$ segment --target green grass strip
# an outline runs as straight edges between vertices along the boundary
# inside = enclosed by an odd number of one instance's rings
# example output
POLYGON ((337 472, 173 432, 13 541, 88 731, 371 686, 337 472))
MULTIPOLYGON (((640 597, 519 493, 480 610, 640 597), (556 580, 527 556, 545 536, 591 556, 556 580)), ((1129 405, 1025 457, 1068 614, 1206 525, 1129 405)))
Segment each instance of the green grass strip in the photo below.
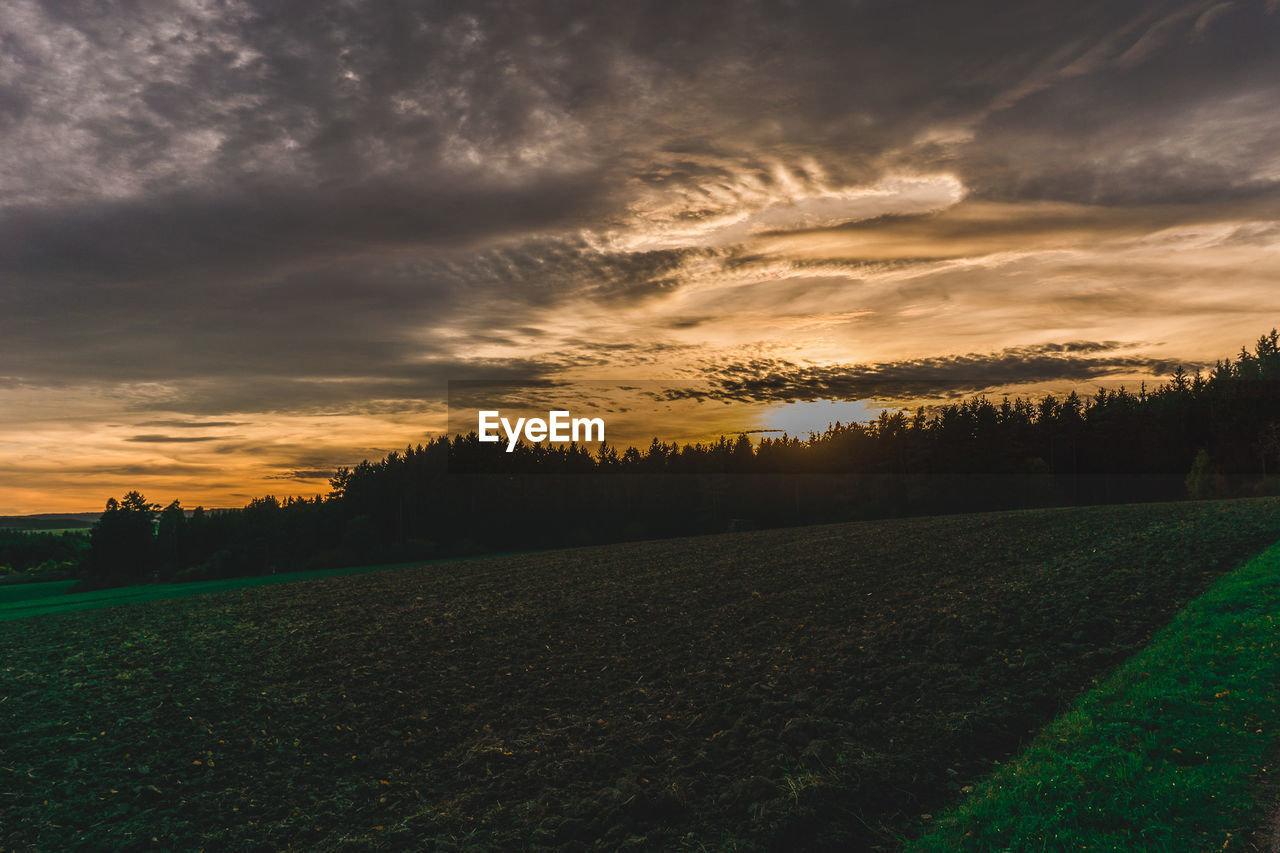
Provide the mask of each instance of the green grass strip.
POLYGON ((519 555, 528 552, 505 552, 494 554, 358 566, 200 581, 142 584, 82 592, 68 592, 76 581, 60 581, 0 586, 0 622, 12 620, 134 603, 179 598, 195 595, 341 576, 362 574, 409 567, 421 567, 448 563, 469 562, 498 557, 519 555))
POLYGON ((74 593, 65 592, 76 582, 65 581, 19 585, 0 591, 0 622, 16 619, 93 609, 131 603, 161 600, 244 588, 248 588, 430 564, 431 560, 405 563, 353 567, 191 582, 145 584, 74 593), (25 586, 42 588, 38 590, 23 590, 25 586))
POLYGON ((1257 809, 1259 770, 1278 753, 1280 726, 1280 544, 1227 575, 1186 608, 1140 652, 1043 730, 1020 755, 978 785, 964 800, 940 816, 927 835, 905 846, 912 853, 927 851, 1227 851, 1248 849, 1253 832, 1266 817, 1257 809))
POLYGON ((15 583, 0 585, 0 613, 5 606, 34 599, 44 598, 61 595, 77 582, 74 580, 15 583))

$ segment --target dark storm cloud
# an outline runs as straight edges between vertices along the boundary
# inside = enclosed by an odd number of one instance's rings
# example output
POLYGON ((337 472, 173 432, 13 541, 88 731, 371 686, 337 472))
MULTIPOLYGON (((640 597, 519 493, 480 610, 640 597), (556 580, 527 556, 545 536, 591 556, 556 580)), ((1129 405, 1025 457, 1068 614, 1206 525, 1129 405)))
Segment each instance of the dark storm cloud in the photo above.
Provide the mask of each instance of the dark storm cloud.
POLYGON ((339 465, 333 468, 323 469, 308 469, 294 470, 268 475, 268 479, 281 480, 289 480, 305 482, 318 481, 327 481, 333 477, 339 465))
MULTIPOLYGON (((517 346, 538 334, 528 315, 573 299, 624 307, 680 289, 686 262, 734 256, 684 248, 618 248, 574 235, 648 223, 638 199, 651 190, 689 201, 673 222, 694 225, 716 216, 718 192, 747 179, 766 193, 819 181, 813 162, 833 185, 874 182, 886 169, 955 171, 975 198, 1123 203, 1224 202, 1271 192, 1274 170, 1278 16, 1258 2, 908 3, 285 2, 105 3, 29 0, 0 11, 0 271, 0 359, 7 375, 46 385, 69 380, 172 382, 192 412, 357 405, 360 400, 416 400, 457 371, 474 344, 517 346)), ((559 359, 531 359, 533 370, 555 370, 559 359)), ((695 316, 669 327, 696 328, 695 316)))
MULTIPOLYGON (((454 289, 488 299, 508 299, 512 305, 531 307, 552 306, 569 298, 587 298, 607 305, 634 303, 662 291, 677 279, 681 265, 691 258, 714 256, 709 250, 667 249, 631 251, 618 251, 593 246, 580 239, 569 237, 531 239, 515 245, 498 246, 457 258, 426 261, 418 268, 425 277, 454 289)), ((536 330, 525 327, 524 333, 536 330)))
POLYGON ((129 479, 156 475, 200 477, 216 473, 217 469, 209 465, 177 462, 171 459, 167 459, 162 462, 150 464, 144 463, 120 465, 88 465, 82 469, 85 476, 111 476, 129 479))
POLYGON ((597 299, 605 304, 634 304, 667 288, 680 264, 695 253, 679 250, 622 253, 597 250, 575 239, 547 239, 464 254, 453 250, 399 261, 368 252, 346 260, 326 256, 322 240, 315 251, 327 260, 324 269, 307 268, 308 252, 276 258, 302 268, 272 270, 262 259, 225 278, 183 268, 177 256, 167 275, 143 285, 129 282, 124 271, 89 283, 42 274, 42 284, 16 293, 21 322, 0 343, 6 369, 31 382, 49 384, 60 377, 89 375, 101 381, 176 382, 167 399, 182 401, 192 414, 348 406, 359 400, 430 398, 446 380, 485 371, 539 374, 574 363, 567 351, 511 360, 462 359, 458 351, 485 344, 526 346, 545 332, 510 320, 571 297, 597 299), (424 329, 448 329, 448 342, 424 329))
POLYGON ((176 428, 183 429, 192 429, 239 426, 245 425, 244 421, 192 421, 173 419, 140 421, 137 426, 176 428))
POLYGON ((1139 26, 1099 42, 1093 52, 1047 68, 1042 82, 1008 108, 991 112, 976 127, 974 140, 960 159, 965 182, 982 197, 1008 199, 1048 199, 1107 204, 1208 203, 1275 195, 1277 126, 1272 117, 1280 107, 1280 93, 1273 84, 1280 72, 1280 54, 1275 50, 1280 24, 1274 4, 1239 2, 1150 5, 1139 26))
POLYGON ((573 364, 562 360, 529 358, 519 359, 458 358, 429 360, 420 364, 385 365, 382 372, 361 372, 362 365, 353 365, 346 375, 331 377, 292 376, 275 373, 232 376, 217 373, 178 383, 138 396, 127 408, 142 412, 158 409, 181 412, 197 417, 229 412, 324 415, 389 414, 420 413, 442 408, 449 380, 476 378, 525 379, 553 374, 573 364))
POLYGON ((34 282, 89 278, 106 282, 131 282, 140 287, 175 277, 254 276, 282 267, 310 266, 308 259, 358 257, 400 247, 458 246, 482 238, 565 225, 566 210, 581 213, 594 191, 588 181, 574 177, 498 189, 462 186, 410 189, 387 182, 340 192, 266 187, 236 195, 183 193, 119 202, 105 202, 73 210, 48 210, 26 206, 6 211, 0 219, 0 265, 34 282))
POLYGON ((1213 4, 1160 2, 1027 4, 1001 0, 973 3, 367 3, 335 4, 263 2, 174 8, 166 4, 47 3, 12 13, 9 32, 14 110, 51 149, 22 157, 51 167, 17 181, 23 197, 81 199, 125 172, 148 198, 180 185, 201 192, 267 181, 307 189, 358 189, 384 181, 421 188, 462 180, 482 186, 540 173, 597 172, 616 181, 658 174, 646 160, 656 151, 689 155, 658 169, 665 182, 694 183, 723 176, 706 155, 760 153, 765 143, 819 154, 850 153, 830 163, 835 170, 871 176, 875 158, 941 123, 989 119, 992 133, 1005 126, 1035 128, 1038 114, 1065 131, 1055 93, 1072 85, 1089 85, 1087 105, 1076 92, 1070 110, 1084 133, 1129 109, 1138 88, 1145 113, 1177 116, 1189 95, 1207 99, 1227 84, 1265 80, 1275 22, 1258 3, 1237 3, 1204 19, 1213 4), (52 54, 37 38, 52 27, 67 43, 89 48, 77 56, 52 54), (77 108, 54 113, 60 95, 77 108))
POLYGON ((1133 346, 1112 342, 1079 341, 1006 348, 996 353, 960 355, 882 363, 834 365, 803 365, 784 359, 757 359, 711 366, 703 375, 709 387, 696 389, 671 389, 663 394, 668 399, 690 398, 749 403, 868 399, 897 400, 967 394, 1016 385, 1054 381, 1080 382, 1124 374, 1169 375, 1180 365, 1175 361, 1132 355, 1100 355, 1133 346))

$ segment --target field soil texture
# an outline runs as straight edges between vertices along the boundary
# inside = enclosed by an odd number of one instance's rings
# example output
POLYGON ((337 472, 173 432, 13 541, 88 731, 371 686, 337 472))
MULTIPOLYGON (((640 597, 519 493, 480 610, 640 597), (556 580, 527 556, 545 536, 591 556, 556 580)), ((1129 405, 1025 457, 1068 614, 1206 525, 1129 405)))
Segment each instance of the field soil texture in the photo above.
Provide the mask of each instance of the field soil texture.
POLYGON ((0 625, 0 848, 7 850, 645 850, 894 849, 1102 675, 1126 658, 1215 578, 1280 538, 1280 500, 1134 505, 895 520, 625 544, 445 563, 15 620, 0 625))

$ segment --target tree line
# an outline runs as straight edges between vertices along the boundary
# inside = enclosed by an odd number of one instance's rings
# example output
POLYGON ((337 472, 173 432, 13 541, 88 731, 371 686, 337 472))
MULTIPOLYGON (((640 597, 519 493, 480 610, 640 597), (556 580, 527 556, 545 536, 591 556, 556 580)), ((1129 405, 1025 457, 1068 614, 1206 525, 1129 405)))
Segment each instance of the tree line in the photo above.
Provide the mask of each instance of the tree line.
POLYGON ((90 584, 107 585, 150 579, 209 578, 607 542, 651 537, 902 515, 1087 503, 1146 501, 1280 493, 1280 336, 1273 330, 1237 356, 1191 376, 1179 368, 1168 381, 1152 389, 1100 389, 1093 395, 992 400, 982 396, 914 413, 885 412, 869 423, 833 424, 820 434, 763 438, 756 446, 744 435, 691 445, 652 441, 646 449, 519 444, 511 454, 474 434, 445 436, 334 472, 327 495, 310 498, 259 497, 240 510, 186 512, 176 500, 162 509, 134 491, 111 501, 91 533, 91 551, 85 566, 90 584))
POLYGON ((88 550, 89 544, 87 537, 77 532, 40 532, 21 529, 0 529, 0 583, 27 575, 38 575, 44 579, 52 579, 56 576, 70 575, 88 550))

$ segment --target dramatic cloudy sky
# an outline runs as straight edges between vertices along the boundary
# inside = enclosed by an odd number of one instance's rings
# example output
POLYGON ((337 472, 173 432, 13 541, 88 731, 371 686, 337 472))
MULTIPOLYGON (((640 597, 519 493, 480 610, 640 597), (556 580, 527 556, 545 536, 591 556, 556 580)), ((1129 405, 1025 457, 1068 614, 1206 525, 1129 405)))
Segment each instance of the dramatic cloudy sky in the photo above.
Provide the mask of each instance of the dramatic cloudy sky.
POLYGON ((253 495, 323 492, 328 470, 444 431, 448 380, 504 377, 660 380, 704 388, 657 416, 651 431, 672 439, 781 424, 842 409, 828 400, 1158 381, 1176 363, 1212 362, 1280 322, 1280 0, 1001 2, 384 2, 289 0, 5 0, 0 6, 0 513, 92 509, 129 488, 192 505, 240 505, 253 495))

